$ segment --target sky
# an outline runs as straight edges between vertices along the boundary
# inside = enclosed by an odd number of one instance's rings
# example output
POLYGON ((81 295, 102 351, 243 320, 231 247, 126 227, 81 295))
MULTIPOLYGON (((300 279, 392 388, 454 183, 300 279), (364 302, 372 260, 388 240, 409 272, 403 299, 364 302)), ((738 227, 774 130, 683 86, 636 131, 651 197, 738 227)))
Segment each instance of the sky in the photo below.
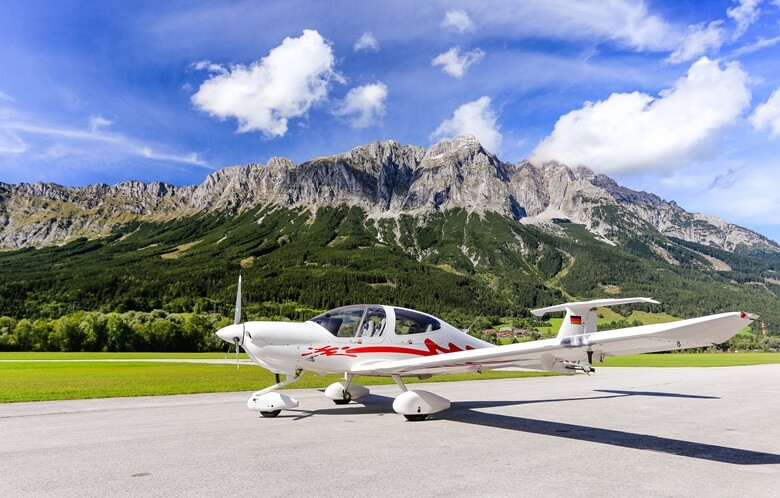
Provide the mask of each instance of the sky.
POLYGON ((53 182, 69 186, 137 180, 187 185, 201 183, 207 175, 225 166, 265 162, 277 155, 299 162, 341 152, 380 139, 425 146, 469 132, 505 162, 554 160, 604 173, 630 188, 654 193, 688 210, 719 216, 780 242, 780 0, 616 0, 346 1, 136 1, 132 2, 5 0, 0 4, 0 183, 53 182))

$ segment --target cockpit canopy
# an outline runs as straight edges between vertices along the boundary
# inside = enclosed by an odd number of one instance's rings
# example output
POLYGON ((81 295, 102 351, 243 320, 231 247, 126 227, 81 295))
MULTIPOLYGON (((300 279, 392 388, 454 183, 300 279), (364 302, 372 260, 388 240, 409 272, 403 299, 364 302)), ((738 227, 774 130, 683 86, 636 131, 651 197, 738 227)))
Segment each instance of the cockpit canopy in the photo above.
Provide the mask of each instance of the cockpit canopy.
MULTIPOLYGON (((384 307, 377 305, 351 305, 330 310, 309 320, 323 327, 336 337, 345 338, 356 337, 360 338, 379 337, 386 333, 388 318, 384 307)), ((433 317, 411 310, 400 308, 390 308, 394 316, 395 330, 392 332, 396 335, 406 335, 432 332, 441 329, 441 323, 433 317)))

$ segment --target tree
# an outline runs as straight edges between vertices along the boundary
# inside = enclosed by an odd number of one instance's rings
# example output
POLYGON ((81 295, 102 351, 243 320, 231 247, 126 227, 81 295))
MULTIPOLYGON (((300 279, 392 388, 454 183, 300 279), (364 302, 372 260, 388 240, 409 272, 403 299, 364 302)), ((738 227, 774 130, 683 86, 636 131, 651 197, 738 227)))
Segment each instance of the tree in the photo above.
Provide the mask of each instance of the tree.
POLYGON ((132 328, 126 322, 122 315, 115 313, 108 314, 107 327, 107 343, 108 351, 123 352, 134 351, 134 336, 132 328))

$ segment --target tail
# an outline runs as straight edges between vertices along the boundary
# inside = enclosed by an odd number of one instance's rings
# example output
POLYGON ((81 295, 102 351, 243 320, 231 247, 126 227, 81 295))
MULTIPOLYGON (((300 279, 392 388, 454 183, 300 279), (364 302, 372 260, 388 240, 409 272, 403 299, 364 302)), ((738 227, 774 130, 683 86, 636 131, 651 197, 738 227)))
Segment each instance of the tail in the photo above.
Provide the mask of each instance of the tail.
POLYGON ((596 332, 597 328, 597 313, 593 310, 597 307, 612 306, 633 303, 643 303, 660 304, 656 300, 649 298, 640 297, 636 298, 610 299, 605 299, 568 303, 532 310, 531 313, 539 317, 551 312, 566 311, 566 315, 557 336, 559 339, 569 336, 596 332))

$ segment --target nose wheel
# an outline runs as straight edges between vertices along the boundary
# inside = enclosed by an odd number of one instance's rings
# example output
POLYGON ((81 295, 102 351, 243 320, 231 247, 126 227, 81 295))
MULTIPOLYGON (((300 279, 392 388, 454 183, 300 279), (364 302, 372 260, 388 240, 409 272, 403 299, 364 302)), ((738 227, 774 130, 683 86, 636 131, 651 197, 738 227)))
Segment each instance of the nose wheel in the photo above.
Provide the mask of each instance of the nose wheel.
POLYGON ((262 416, 267 418, 271 418, 275 417, 279 415, 281 411, 281 410, 276 409, 278 410, 268 411, 262 411, 260 412, 262 416))

